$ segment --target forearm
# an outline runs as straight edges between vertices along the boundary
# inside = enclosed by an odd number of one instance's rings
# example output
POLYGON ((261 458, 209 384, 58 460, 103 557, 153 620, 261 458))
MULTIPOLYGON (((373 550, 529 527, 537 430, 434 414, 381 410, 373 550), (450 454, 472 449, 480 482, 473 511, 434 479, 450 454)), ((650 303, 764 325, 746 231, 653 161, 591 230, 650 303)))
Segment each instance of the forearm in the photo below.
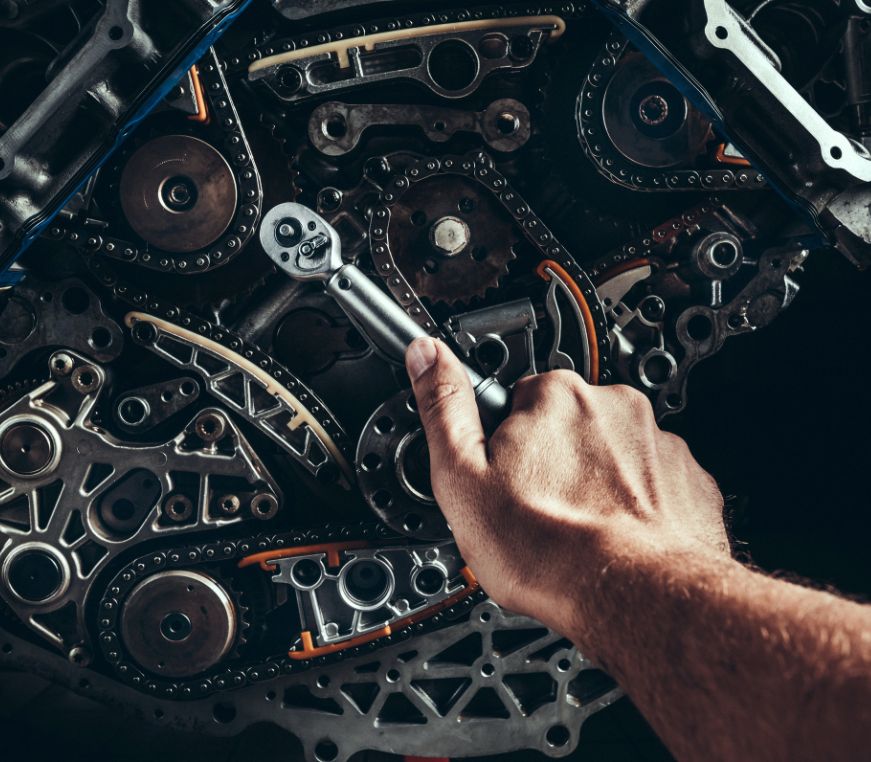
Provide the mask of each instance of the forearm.
POLYGON ((752 572, 727 558, 714 558, 690 551, 677 555, 652 549, 601 563, 578 607, 582 615, 593 624, 578 641, 592 641, 594 656, 618 680, 678 759, 748 759, 785 760, 854 759, 867 754, 867 730, 871 725, 871 612, 865 607, 752 572))

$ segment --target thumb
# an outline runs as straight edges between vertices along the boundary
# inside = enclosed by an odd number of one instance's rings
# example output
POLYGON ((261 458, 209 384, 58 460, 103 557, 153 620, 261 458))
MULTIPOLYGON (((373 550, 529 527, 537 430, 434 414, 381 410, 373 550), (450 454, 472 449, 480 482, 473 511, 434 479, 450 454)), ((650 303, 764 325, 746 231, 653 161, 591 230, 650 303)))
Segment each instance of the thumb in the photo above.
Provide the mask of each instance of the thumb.
POLYGON ((445 469, 454 469, 460 462, 476 467, 483 467, 487 465, 486 440, 478 411, 473 388, 463 365, 445 343, 428 338, 419 338, 411 344, 406 353, 406 363, 429 447, 432 471, 434 475, 445 469))

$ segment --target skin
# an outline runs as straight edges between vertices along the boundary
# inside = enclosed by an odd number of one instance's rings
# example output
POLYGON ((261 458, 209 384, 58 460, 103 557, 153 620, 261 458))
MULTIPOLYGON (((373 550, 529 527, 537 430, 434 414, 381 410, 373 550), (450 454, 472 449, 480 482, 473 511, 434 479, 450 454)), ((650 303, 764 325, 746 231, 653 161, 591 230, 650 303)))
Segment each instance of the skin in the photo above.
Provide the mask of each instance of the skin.
POLYGON ((443 343, 422 338, 409 347, 406 362, 429 444, 433 489, 467 563, 493 599, 510 610, 535 617, 567 637, 619 682, 675 756, 682 760, 857 760, 871 757, 871 608, 763 575, 732 560, 722 517, 723 499, 714 481, 695 461, 682 439, 658 429, 648 399, 628 386, 591 387, 573 373, 559 371, 524 379, 515 387, 512 413, 488 439, 482 430, 472 388, 459 361, 443 343))

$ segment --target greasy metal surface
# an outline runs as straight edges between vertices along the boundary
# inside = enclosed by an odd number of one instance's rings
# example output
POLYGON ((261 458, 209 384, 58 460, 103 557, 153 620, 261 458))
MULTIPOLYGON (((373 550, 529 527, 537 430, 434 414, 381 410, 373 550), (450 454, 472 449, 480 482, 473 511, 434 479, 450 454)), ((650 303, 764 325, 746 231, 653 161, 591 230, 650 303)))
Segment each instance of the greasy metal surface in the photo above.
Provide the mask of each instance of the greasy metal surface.
POLYGON ((120 199, 127 221, 136 233, 151 245, 172 253, 186 253, 207 248, 225 232, 235 213, 238 195, 235 180, 228 162, 214 147, 199 139, 185 135, 169 135, 153 139, 137 150, 128 161, 121 178, 120 199))
POLYGON ((268 721, 291 731, 301 740, 307 760, 319 762, 318 747, 325 740, 337 745, 336 760, 344 761, 361 748, 402 754, 431 755, 435 748, 448 756, 464 756, 472 748, 497 753, 518 749, 535 749, 551 757, 567 756, 576 745, 581 725, 591 714, 615 701, 622 693, 559 637, 529 619, 513 615, 486 601, 474 609, 468 621, 385 649, 376 654, 349 659, 327 670, 278 677, 243 687, 225 699, 176 702, 157 696, 144 698, 138 691, 91 671, 85 688, 80 679, 83 672, 61 657, 45 654, 16 636, 4 635, 0 640, 0 664, 28 665, 32 670, 113 705, 121 713, 148 717, 166 725, 227 737, 233 736, 253 723, 268 721), (525 675, 549 687, 536 701, 533 693, 525 704, 517 697, 525 675), (395 705, 409 703, 418 717, 413 724, 392 720, 395 705), (547 741, 548 729, 562 725, 568 732, 564 743, 558 746, 547 741), (450 661, 458 643, 471 643, 462 663, 450 661), (473 702, 482 690, 495 692, 497 704, 485 693, 488 702, 473 702), (513 645, 498 653, 493 645, 498 641, 513 645))
POLYGON ((8 125, 0 140, 0 209, 3 225, 0 235, 0 260, 5 267, 17 255, 27 236, 48 219, 94 168, 100 164, 132 124, 142 118, 178 76, 188 69, 187 61, 205 38, 216 33, 222 21, 246 5, 245 1, 182 0, 174 5, 171 17, 139 0, 109 0, 70 50, 70 57, 14 124, 8 125))
MULTIPOLYGON (((707 122, 681 123, 683 107, 654 70, 627 66, 640 60, 594 9, 578 4, 407 8, 379 4, 287 26, 266 3, 199 62, 205 121, 191 122, 194 78, 132 137, 129 148, 77 195, 24 264, 37 270, 3 295, 0 442, 0 590, 9 627, 32 642, 0 636, 0 665, 11 647, 13 658, 156 722, 225 736, 274 724, 297 734, 310 761, 343 760, 363 750, 421 755, 481 755, 528 749, 559 757, 575 748, 580 722, 614 698, 613 684, 539 624, 498 611, 479 588, 416 621, 402 615, 431 546, 413 539, 443 519, 432 499, 424 443, 401 364, 404 341, 383 341, 390 311, 413 323, 403 337, 439 332, 478 372, 496 374, 502 384, 551 367, 572 368, 591 382, 623 381, 647 392, 661 415, 683 408, 688 370, 733 337, 765 326, 792 302, 811 239, 804 228, 784 227, 780 207, 732 143, 697 146, 707 122), (206 182, 230 175, 237 194, 227 228, 200 248, 181 252, 138 236, 121 214, 117 185, 145 179, 123 173, 135 151, 155 140, 191 138, 226 161, 206 182), (258 232, 290 239, 279 218, 259 226, 261 211, 289 200, 317 209, 338 232, 329 291, 272 270, 294 246, 261 249, 258 232), (207 577, 227 592, 201 590, 218 627, 198 628, 184 590, 171 590, 170 601, 136 608, 150 585, 162 586, 168 572, 207 577), (327 561, 314 598, 291 554, 327 561), (483 239, 498 247, 502 268, 484 278, 474 254, 483 239), (109 550, 88 577, 86 549, 109 550), (271 567, 255 562, 259 552, 283 556, 271 567), (199 392, 181 401, 184 382, 195 382, 199 392), (755 190, 712 197, 713 188, 755 190), (548 31, 540 17, 560 13, 548 31)), ((166 175, 151 183, 150 196, 192 222, 199 189, 166 175)), ((850 69, 850 106, 862 106, 862 71, 850 69)), ((450 578, 463 562, 451 548, 450 578)), ((226 219, 229 203, 209 205, 226 219)), ((176 228, 179 240, 200 230, 176 228)))
POLYGON ((392 209, 387 235, 392 250, 396 252, 396 264, 416 294, 435 302, 466 302, 474 296, 482 296, 488 289, 497 287, 510 262, 515 258, 512 248, 521 239, 513 221, 507 212, 492 196, 472 180, 435 176, 415 185, 406 192, 392 209), (469 240, 450 253, 434 245, 434 236, 443 219, 457 218, 469 228, 469 240))
POLYGON ((237 636, 237 614, 231 597, 216 581, 203 573, 184 570, 173 570, 147 578, 130 593, 122 609, 122 637, 134 660, 149 672, 170 677, 184 677, 194 675, 214 666, 228 653, 237 636))
POLYGON ((381 126, 406 126, 419 128, 431 142, 440 143, 447 142, 459 132, 479 133, 490 148, 505 152, 515 151, 525 145, 531 134, 530 114, 526 106, 516 99, 501 98, 494 101, 483 111, 479 112, 433 106, 398 104, 353 104, 334 101, 322 104, 313 111, 309 121, 308 136, 313 146, 327 156, 342 156, 356 149, 367 130, 381 126))

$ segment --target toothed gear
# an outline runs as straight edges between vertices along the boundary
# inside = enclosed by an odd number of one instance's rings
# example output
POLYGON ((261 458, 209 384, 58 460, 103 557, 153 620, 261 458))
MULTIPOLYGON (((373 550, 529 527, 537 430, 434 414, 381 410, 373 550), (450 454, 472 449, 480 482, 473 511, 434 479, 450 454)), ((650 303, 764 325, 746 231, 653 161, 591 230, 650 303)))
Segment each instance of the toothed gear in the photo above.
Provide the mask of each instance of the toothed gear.
POLYGON ((48 378, 30 377, 6 384, 0 388, 0 407, 5 407, 36 388, 47 380, 48 378))
POLYGON ((390 245, 396 253, 397 265, 417 295, 433 303, 464 304, 476 297, 484 297, 488 290, 499 287, 502 277, 508 274, 508 264, 516 258, 514 248, 522 239, 516 224, 496 199, 473 180, 459 176, 434 176, 412 186, 395 206, 388 230, 390 245))

